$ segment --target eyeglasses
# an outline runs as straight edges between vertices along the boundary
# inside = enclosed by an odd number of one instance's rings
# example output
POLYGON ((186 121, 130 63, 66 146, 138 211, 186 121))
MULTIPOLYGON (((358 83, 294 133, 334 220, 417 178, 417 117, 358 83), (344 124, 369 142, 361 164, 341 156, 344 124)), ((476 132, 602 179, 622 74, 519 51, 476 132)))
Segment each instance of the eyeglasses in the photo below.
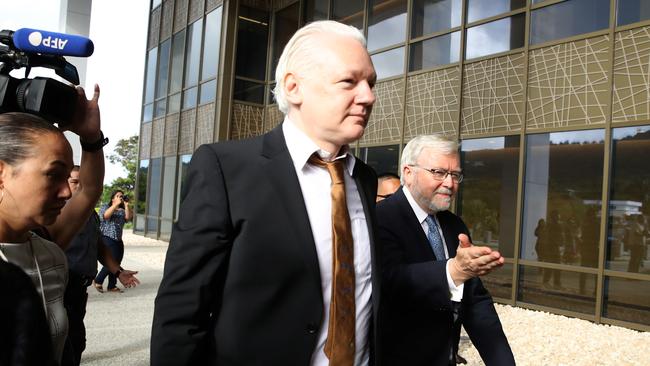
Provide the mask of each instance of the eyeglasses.
POLYGON ((434 179, 439 181, 443 181, 448 177, 446 176, 451 176, 453 183, 461 183, 464 177, 462 172, 456 172, 450 171, 443 169, 434 169, 436 168, 429 169, 421 167, 417 165, 411 165, 412 167, 416 167, 427 171, 432 174, 434 179))

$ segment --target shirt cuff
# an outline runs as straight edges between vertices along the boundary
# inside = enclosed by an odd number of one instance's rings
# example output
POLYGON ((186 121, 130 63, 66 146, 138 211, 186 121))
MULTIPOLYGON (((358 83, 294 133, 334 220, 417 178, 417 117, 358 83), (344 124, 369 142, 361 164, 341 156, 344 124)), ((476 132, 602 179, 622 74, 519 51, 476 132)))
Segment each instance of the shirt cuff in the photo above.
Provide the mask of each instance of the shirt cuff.
POLYGON ((462 302, 461 301, 463 297, 464 283, 457 286, 455 284, 450 274, 449 265, 450 265, 450 261, 448 259, 446 266, 446 273, 447 281, 450 293, 451 293, 451 301, 460 302, 462 302))

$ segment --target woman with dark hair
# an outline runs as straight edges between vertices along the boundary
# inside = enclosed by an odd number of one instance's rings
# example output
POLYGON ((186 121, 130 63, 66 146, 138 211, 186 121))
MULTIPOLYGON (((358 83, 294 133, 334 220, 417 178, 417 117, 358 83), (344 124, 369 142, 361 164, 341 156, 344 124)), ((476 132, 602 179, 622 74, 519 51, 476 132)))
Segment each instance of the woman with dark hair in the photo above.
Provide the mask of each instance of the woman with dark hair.
MULTIPOLYGON (((115 260, 120 265, 123 258, 124 252, 124 245, 122 238, 123 228, 126 222, 132 220, 132 212, 128 201, 121 190, 117 190, 111 193, 110 202, 105 203, 101 206, 99 214, 100 218, 100 228, 102 235, 102 239, 111 252, 115 260)), ((108 274, 109 279, 106 291, 122 293, 123 291, 117 287, 117 279, 122 268, 115 273, 111 273, 105 265, 95 278, 93 285, 98 292, 104 292, 103 287, 103 282, 108 274)))
MULTIPOLYGON (((40 117, 23 113, 0 113, 0 260, 11 263, 21 268, 29 277, 38 294, 47 321, 52 342, 52 356, 56 363, 60 364, 68 328, 67 318, 63 302, 63 296, 67 280, 67 264, 64 253, 58 245, 35 234, 32 230, 44 228, 61 238, 78 229, 77 221, 88 214, 88 204, 97 198, 97 188, 81 192, 73 198, 67 180, 73 165, 71 147, 61 130, 40 117)), ((79 97, 75 117, 66 128, 79 135, 84 153, 82 161, 90 155, 101 156, 104 139, 101 134, 98 105, 99 89, 96 85, 92 101, 86 101, 82 88, 78 88, 79 97)), ((41 352, 35 348, 32 352, 41 352)))

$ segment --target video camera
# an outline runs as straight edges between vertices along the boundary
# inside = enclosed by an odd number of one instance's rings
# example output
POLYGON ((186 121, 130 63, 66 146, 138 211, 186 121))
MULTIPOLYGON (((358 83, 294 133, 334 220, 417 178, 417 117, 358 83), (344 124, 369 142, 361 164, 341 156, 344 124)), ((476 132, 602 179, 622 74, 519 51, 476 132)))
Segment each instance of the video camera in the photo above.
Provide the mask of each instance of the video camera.
POLYGON ((79 85, 79 77, 76 67, 65 60, 64 56, 88 57, 94 52, 94 46, 91 40, 85 37, 25 28, 21 28, 16 31, 4 30, 0 31, 0 113, 13 112, 24 112, 37 115, 62 127, 68 124, 73 120, 78 97, 75 87, 47 77, 28 78, 32 67, 42 67, 53 69, 57 75, 74 85, 79 85), (10 71, 25 68, 25 75, 23 79, 18 79, 9 75, 10 71))

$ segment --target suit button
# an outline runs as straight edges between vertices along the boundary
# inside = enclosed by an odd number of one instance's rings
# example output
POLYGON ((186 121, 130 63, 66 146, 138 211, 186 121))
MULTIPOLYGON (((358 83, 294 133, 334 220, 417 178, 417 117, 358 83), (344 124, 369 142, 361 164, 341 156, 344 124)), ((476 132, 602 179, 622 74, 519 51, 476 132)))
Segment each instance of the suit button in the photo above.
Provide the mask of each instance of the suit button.
POLYGON ((309 334, 315 334, 317 331, 318 330, 315 324, 313 323, 308 323, 306 329, 309 334))

